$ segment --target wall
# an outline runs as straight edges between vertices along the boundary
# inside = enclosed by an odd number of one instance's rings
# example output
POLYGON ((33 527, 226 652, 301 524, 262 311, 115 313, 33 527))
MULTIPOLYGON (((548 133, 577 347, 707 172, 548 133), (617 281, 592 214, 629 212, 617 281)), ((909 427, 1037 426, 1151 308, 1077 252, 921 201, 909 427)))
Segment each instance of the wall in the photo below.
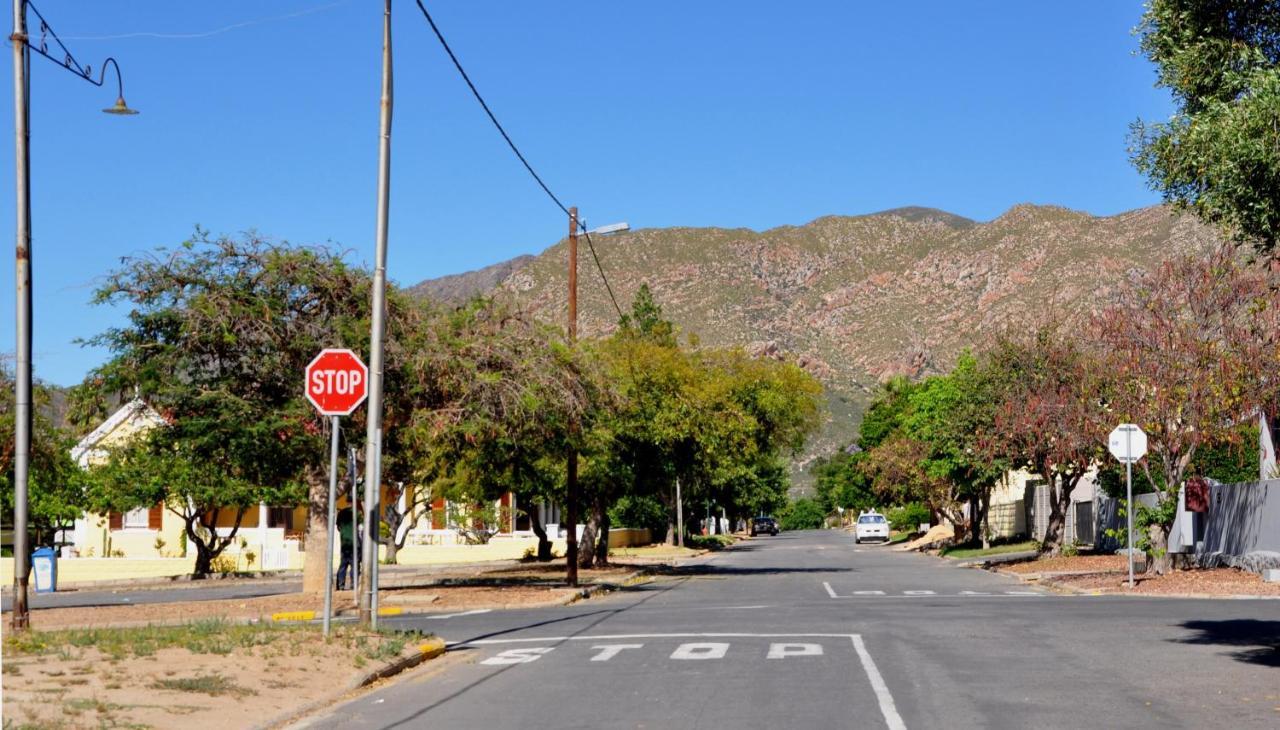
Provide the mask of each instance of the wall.
POLYGON ((1280 480, 1227 484, 1210 484, 1210 510, 1201 516, 1197 535, 1204 543, 1202 553, 1220 553, 1239 556, 1256 551, 1280 552, 1280 480))
POLYGON ((647 528, 611 528, 609 532, 609 548, 621 548, 648 545, 652 543, 651 531, 647 528))

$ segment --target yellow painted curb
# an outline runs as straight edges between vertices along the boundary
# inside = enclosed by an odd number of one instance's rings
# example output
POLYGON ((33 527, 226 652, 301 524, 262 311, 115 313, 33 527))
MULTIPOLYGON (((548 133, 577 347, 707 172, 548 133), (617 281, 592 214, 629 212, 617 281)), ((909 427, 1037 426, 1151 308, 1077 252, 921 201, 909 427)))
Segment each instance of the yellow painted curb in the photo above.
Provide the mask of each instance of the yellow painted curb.
POLYGON ((446 645, 444 641, 440 639, 433 639, 419 645, 419 650, 426 659, 433 659, 445 653, 446 645))
POLYGON ((399 615, 403 612, 403 608, 399 607, 386 607, 378 609, 378 616, 392 616, 399 615))
POLYGON ((281 612, 273 613, 271 617, 273 621, 310 621, 315 619, 317 611, 293 611, 291 612, 281 612))

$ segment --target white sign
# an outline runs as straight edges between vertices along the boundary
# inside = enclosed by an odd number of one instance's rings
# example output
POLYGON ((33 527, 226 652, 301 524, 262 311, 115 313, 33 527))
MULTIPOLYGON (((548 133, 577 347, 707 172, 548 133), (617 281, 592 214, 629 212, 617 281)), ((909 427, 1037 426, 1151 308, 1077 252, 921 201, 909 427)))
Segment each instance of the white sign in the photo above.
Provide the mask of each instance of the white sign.
POLYGON ((1122 463, 1129 463, 1138 461, 1147 451, 1147 437, 1140 427, 1134 424, 1121 424, 1109 434, 1109 452, 1122 463))

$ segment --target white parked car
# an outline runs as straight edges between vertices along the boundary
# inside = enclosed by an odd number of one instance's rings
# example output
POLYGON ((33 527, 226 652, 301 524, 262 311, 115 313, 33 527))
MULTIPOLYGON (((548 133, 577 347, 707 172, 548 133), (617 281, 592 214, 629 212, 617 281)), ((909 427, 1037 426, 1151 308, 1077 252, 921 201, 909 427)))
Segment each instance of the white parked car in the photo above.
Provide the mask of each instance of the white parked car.
POLYGON ((890 539, 888 522, 884 516, 873 510, 860 513, 855 528, 855 544, 871 540, 886 542, 890 539))

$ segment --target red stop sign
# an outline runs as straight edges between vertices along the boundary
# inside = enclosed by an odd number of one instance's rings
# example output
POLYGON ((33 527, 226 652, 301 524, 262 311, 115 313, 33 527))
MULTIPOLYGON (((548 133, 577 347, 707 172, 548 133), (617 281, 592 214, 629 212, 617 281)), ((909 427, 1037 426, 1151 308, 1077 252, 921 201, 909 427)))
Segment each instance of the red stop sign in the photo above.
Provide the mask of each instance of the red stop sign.
POLYGON ((366 399, 368 387, 368 369, 356 354, 348 349, 325 349, 320 352, 305 369, 305 389, 307 397, 322 415, 331 416, 348 415, 366 399))

